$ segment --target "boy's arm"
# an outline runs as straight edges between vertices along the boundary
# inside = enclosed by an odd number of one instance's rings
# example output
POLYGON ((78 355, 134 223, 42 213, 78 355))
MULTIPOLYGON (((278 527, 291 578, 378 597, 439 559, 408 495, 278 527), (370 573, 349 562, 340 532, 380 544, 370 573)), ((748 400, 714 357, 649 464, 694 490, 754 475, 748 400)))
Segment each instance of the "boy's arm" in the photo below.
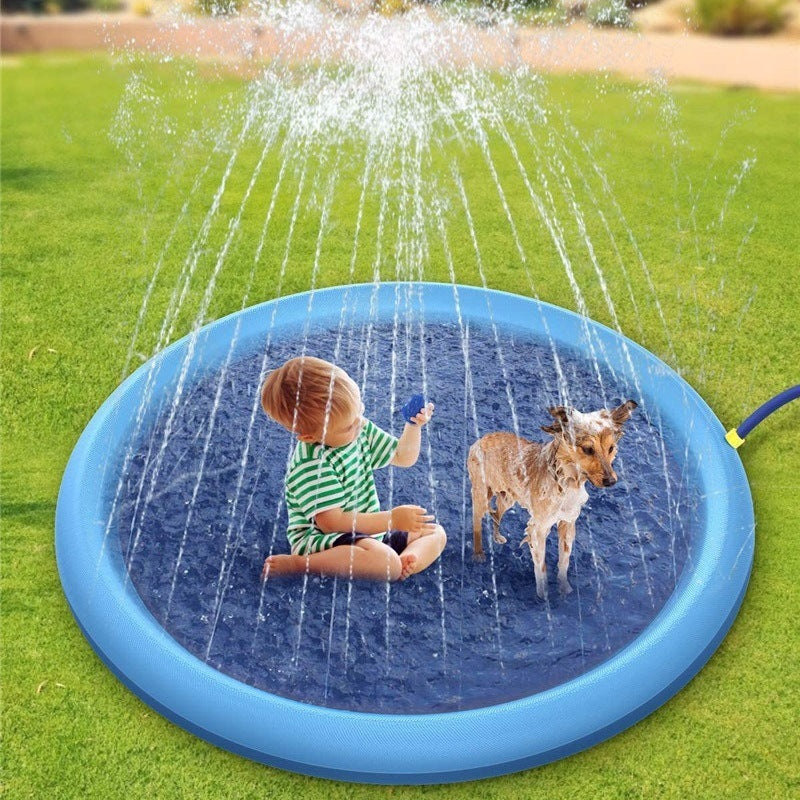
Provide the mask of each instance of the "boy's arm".
POLYGON ((382 533, 390 529, 391 511, 373 512, 361 512, 345 511, 338 507, 325 510, 315 515, 314 520, 316 525, 325 533, 343 532, 344 533, 351 532, 369 534, 375 534, 382 533))
POLYGON ((410 423, 405 424, 403 432, 399 438, 397 449, 390 463, 395 466, 408 467, 415 465, 419 455, 421 444, 421 428, 431 419, 434 409, 434 403, 428 403, 414 418, 414 424, 410 423))
POLYGON ((434 517, 427 514, 426 509, 418 506, 405 505, 396 507, 388 511, 374 512, 361 512, 345 511, 338 507, 325 510, 315 515, 315 523, 324 533, 351 532, 373 535, 392 529, 404 530, 410 532, 431 531, 435 526, 433 522, 434 517))

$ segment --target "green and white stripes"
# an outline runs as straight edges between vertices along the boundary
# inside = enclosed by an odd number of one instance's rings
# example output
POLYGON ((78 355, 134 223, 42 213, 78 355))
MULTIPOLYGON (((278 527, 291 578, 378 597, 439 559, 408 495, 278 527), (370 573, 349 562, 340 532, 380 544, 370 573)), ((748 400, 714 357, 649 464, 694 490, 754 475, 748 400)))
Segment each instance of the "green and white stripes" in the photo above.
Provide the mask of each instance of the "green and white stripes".
MULTIPOLYGON (((399 440, 367 419, 358 437, 352 443, 335 449, 319 443, 298 442, 286 474, 286 500, 288 515, 287 535, 292 553, 304 555, 321 551, 332 546, 334 540, 344 532, 324 533, 315 524, 314 515, 332 508, 340 508, 345 511, 376 512, 381 511, 372 471, 389 465, 399 440)), ((378 540, 383 538, 383 533, 375 535, 378 540)))

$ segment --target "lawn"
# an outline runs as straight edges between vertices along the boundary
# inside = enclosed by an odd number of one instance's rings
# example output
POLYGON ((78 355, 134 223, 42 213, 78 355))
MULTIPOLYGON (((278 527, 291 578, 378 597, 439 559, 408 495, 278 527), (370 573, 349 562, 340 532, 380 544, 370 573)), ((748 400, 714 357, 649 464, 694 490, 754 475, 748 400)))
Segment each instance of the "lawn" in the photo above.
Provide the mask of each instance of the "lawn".
MULTIPOLYGON (((55 501, 65 464, 82 429, 122 376, 145 292, 162 254, 163 264, 133 346, 133 367, 153 349, 174 286, 228 156, 225 146, 238 132, 220 133, 220 107, 236 109, 244 93, 241 80, 183 66, 110 62, 106 57, 63 54, 4 59, 2 131, 2 636, 3 789, 9 798, 302 797, 352 798, 385 796, 595 798, 788 796, 800 790, 796 718, 800 700, 800 674, 796 614, 800 607, 797 491, 800 445, 800 403, 782 410, 754 433, 740 452, 751 483, 757 524, 755 563, 748 593, 732 630, 699 676, 657 712, 611 740, 565 760, 519 774, 452 787, 373 788, 308 778, 261 766, 206 744, 152 712, 111 675, 82 637, 61 593, 53 547, 55 501), (147 104, 125 93, 144 84, 155 99, 147 104)), ((571 142, 573 185, 622 330, 680 370, 729 428, 760 403, 797 380, 800 236, 796 211, 800 188, 800 97, 688 85, 643 87, 609 78, 567 77, 542 81, 541 102, 556 109, 552 130, 571 142), (604 208, 616 238, 607 237, 598 208, 604 208), (600 164, 610 186, 608 192, 592 165, 600 164)), ((289 171, 252 288, 247 280, 280 159, 268 159, 203 319, 209 320, 251 304, 282 294, 346 282, 359 199, 357 160, 343 158, 318 271, 313 269, 323 195, 311 193, 303 203, 285 272, 280 272, 299 177, 289 171)), ((475 147, 454 145, 431 156, 433 174, 447 177, 454 158, 471 202, 488 286, 527 294, 531 292, 487 167, 475 147)), ((490 141, 497 171, 519 230, 536 293, 544 300, 575 309, 576 298, 547 233, 533 219, 512 157, 496 136, 490 141)), ((252 138, 245 141, 171 338, 188 332, 259 153, 252 138)), ((554 207, 590 317, 613 324, 585 242, 554 177, 554 207)), ((480 284, 468 229, 457 215, 449 232, 460 283, 480 284)), ((375 206, 370 197, 354 280, 371 281, 377 249, 375 206)), ((440 246, 432 241, 424 278, 450 280, 440 246)), ((324 187, 329 163, 317 153, 312 172, 324 187)), ((540 149, 551 166, 555 142, 544 136, 540 149)), ((397 274, 387 256, 381 276, 390 280, 397 274)), ((530 164, 535 152, 526 141, 519 154, 530 164)))

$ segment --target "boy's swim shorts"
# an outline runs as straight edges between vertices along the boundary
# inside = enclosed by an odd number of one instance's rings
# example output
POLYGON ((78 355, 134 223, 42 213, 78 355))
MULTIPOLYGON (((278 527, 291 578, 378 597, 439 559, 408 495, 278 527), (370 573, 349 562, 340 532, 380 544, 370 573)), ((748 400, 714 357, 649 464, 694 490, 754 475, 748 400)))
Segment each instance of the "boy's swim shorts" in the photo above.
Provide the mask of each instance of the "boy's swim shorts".
MULTIPOLYGON (((399 555, 404 551, 408 543, 408 534, 406 531, 392 530, 385 534, 382 541, 393 549, 399 555)), ((335 539, 332 546, 347 545, 351 545, 360 540, 374 537, 366 534, 350 533, 346 533, 335 539)))

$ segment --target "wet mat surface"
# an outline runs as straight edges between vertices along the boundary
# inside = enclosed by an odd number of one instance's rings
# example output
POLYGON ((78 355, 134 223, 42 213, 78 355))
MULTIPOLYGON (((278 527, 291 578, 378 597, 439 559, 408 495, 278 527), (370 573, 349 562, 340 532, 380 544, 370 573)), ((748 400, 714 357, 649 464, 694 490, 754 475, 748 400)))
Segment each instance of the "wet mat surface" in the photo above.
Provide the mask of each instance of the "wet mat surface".
MULTIPOLYGON (((429 508, 449 534, 441 561, 403 583, 377 584, 311 576, 258 582, 265 554, 288 551, 282 479, 293 443, 288 433, 257 409, 243 472, 241 467, 253 406, 257 401, 263 352, 235 360, 225 372, 207 450, 206 441, 221 372, 206 374, 185 391, 164 442, 168 405, 135 447, 115 514, 119 540, 133 583, 152 614, 183 647, 226 674, 264 690, 304 702, 344 709, 390 713, 426 713, 491 705, 530 695, 583 673, 631 642, 651 622, 672 592, 701 525, 698 490, 691 484, 678 440, 640 405, 627 424, 614 465, 620 482, 603 491, 586 484, 590 498, 580 517, 569 574, 574 593, 561 598, 556 587, 557 537, 554 529, 548 542, 549 603, 537 600, 529 550, 518 547, 528 515, 516 505, 502 520, 506 546, 492 543, 488 518, 484 522, 485 563, 472 560, 471 506, 465 466, 467 449, 478 435, 497 430, 514 431, 509 392, 516 410, 520 435, 543 442, 549 437, 538 429, 551 420, 545 409, 559 401, 552 346, 518 329, 499 329, 496 343, 491 326, 469 326, 467 347, 472 380, 466 381, 461 327, 456 323, 406 324, 401 315, 397 325, 310 330, 306 353, 331 360, 339 346, 338 362, 362 387, 367 417, 399 436, 404 422, 397 409, 424 386, 437 405, 434 419, 424 432, 419 462, 410 469, 389 468, 375 473, 382 508, 413 502, 429 508)), ((579 352, 559 347, 558 355, 572 404, 584 412, 638 398, 635 388, 618 382, 604 366, 598 368, 579 352)), ((303 352, 303 341, 270 341, 267 369, 303 352)))

